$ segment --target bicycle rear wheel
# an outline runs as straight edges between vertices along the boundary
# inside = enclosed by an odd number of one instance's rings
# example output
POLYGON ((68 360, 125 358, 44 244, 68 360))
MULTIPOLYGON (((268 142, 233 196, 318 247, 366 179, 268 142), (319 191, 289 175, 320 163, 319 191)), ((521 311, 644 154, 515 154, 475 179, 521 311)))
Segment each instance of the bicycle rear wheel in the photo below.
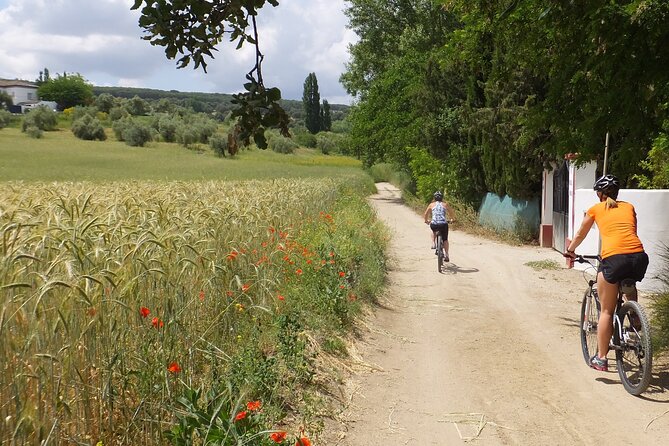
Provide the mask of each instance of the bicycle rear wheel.
POLYGON ((584 359, 587 365, 590 366, 590 359, 596 354, 598 349, 597 340, 597 329, 599 317, 601 309, 599 301, 596 297, 597 292, 594 288, 589 287, 584 294, 581 307, 580 326, 580 334, 582 350, 584 359))
POLYGON ((437 241, 436 245, 437 253, 438 268, 438 272, 442 271, 443 262, 444 258, 443 247, 443 240, 441 234, 437 234, 437 241))
POLYGON ((650 335, 650 326, 647 315, 639 303, 634 301, 628 301, 621 306, 618 315, 622 327, 621 331, 620 348, 616 350, 616 361, 619 374, 624 387, 631 394, 637 396, 644 392, 650 383, 652 371, 652 349, 650 335))

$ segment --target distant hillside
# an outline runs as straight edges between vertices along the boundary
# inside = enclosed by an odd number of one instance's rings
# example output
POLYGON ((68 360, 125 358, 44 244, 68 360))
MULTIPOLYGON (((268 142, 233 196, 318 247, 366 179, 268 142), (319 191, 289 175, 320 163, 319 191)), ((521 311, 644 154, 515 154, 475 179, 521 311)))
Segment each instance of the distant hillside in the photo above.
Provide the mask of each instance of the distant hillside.
MULTIPOLYGON (((137 96, 148 101, 157 101, 163 99, 167 99, 181 106, 189 107, 198 112, 211 112, 215 111, 224 114, 232 110, 232 94, 191 92, 182 92, 175 90, 162 90, 143 88, 119 87, 102 87, 94 86, 93 91, 95 95, 106 93, 116 97, 131 98, 137 96)), ((303 120, 303 105, 301 101, 293 100, 282 100, 281 105, 291 117, 297 121, 303 120)), ((332 121, 344 120, 351 106, 338 104, 330 104, 332 121)))

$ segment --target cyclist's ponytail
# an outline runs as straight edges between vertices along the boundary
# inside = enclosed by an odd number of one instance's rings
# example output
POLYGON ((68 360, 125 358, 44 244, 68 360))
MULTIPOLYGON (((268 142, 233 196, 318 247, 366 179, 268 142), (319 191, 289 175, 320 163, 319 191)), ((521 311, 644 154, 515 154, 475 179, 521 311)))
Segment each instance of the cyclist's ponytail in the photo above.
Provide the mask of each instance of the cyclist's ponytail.
POLYGON ((618 203, 617 202, 614 198, 607 196, 606 199, 606 206, 605 204, 606 209, 616 208, 618 207, 618 203))

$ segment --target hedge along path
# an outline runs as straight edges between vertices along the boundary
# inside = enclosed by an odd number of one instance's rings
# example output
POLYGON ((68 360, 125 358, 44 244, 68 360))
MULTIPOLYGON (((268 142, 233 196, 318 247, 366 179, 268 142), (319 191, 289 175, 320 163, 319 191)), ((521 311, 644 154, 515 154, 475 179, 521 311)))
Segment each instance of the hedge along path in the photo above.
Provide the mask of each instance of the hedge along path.
POLYGON ((67 439, 93 443, 99 439, 112 437, 117 444, 151 444, 159 440, 171 415, 167 403, 181 383, 196 387, 202 377, 225 365, 239 344, 244 324, 251 324, 264 312, 271 312, 277 304, 277 290, 286 284, 286 266, 282 261, 291 245, 291 237, 307 216, 319 215, 325 204, 336 201, 339 186, 352 179, 329 180, 300 180, 182 183, 127 182, 103 185, 80 183, 31 184, 7 183, 0 192, 0 339, 0 405, 0 442, 37 443, 67 439))

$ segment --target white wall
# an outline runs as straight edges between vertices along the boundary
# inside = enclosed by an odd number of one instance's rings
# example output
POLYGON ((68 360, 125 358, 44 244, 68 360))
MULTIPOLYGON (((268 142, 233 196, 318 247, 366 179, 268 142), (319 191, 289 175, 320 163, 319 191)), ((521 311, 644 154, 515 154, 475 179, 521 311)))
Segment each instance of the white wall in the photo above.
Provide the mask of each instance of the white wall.
MULTIPOLYGON (((669 190, 648 190, 624 189, 619 192, 618 199, 629 202, 634 205, 637 213, 638 223, 638 234, 650 259, 649 267, 644 280, 637 285, 640 290, 652 292, 663 290, 663 285, 656 277, 665 267, 659 254, 663 252, 663 245, 669 246, 669 226, 667 219, 669 212, 669 190)), ((586 210, 599 201, 591 186, 586 189, 579 189, 575 191, 574 212, 574 224, 577 230, 583 219, 586 210)), ((577 254, 599 254, 599 240, 597 228, 593 227, 586 238, 577 250, 577 254)), ((575 268, 584 269, 583 265, 575 263, 575 268)), ((574 237, 574 232, 570 230, 570 238, 574 237)))
POLYGON ((2 87, 1 90, 5 91, 11 97, 14 104, 15 105, 20 102, 35 101, 38 99, 37 94, 37 87, 33 88, 17 86, 12 86, 8 87, 2 87))
POLYGON ((543 176, 542 189, 541 216, 541 224, 546 225, 553 225, 553 185, 554 169, 552 170, 544 170, 543 176))

